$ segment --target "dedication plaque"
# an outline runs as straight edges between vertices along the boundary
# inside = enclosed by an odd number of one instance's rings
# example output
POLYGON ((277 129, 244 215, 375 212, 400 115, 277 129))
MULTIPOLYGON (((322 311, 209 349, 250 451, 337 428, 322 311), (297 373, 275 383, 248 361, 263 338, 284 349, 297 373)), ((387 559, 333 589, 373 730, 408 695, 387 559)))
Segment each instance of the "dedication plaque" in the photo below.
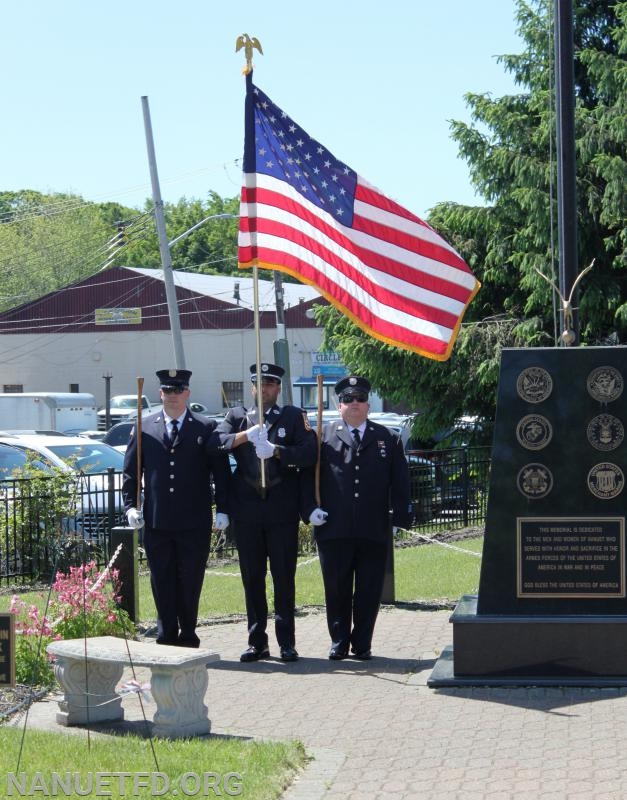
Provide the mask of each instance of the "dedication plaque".
POLYGON ((11 613, 4 613, 0 615, 0 686, 7 687, 11 687, 15 686, 15 644, 14 625, 15 615, 11 613))
POLYGON ((625 598, 625 522, 623 517, 599 517, 526 517, 517 519, 517 597, 555 598, 625 598))

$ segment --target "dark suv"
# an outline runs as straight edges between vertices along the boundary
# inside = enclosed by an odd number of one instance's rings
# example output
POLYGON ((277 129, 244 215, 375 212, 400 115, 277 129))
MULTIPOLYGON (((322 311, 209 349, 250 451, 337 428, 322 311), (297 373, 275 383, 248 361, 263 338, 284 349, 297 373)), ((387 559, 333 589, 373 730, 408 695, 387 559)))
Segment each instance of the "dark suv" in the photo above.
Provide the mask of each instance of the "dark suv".
POLYGON ((129 440, 131 432, 135 425, 135 420, 131 420, 129 421, 121 421, 112 426, 106 433, 102 440, 105 443, 119 450, 123 451, 125 450, 129 440))

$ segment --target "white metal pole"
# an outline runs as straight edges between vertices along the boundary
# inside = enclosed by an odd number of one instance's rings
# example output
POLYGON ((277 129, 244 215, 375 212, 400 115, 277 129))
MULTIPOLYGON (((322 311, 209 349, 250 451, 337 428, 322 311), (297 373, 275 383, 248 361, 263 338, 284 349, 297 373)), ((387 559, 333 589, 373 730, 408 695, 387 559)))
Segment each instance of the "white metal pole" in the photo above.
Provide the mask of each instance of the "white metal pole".
POLYGON ((141 96, 151 179, 155 218, 162 266, 164 274, 164 280, 173 344, 175 365, 176 369, 185 369, 185 363, 177 301, 172 268, 169 245, 166 233, 163 206, 160 191, 148 101, 147 96, 141 96))

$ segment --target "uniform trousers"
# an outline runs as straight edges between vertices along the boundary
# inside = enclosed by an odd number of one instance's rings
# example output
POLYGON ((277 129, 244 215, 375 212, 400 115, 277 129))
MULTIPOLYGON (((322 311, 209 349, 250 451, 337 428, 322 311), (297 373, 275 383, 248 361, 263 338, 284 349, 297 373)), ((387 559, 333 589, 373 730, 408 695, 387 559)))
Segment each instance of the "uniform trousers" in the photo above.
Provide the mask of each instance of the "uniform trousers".
POLYGON ((384 584, 387 550, 387 543, 360 538, 339 538, 320 541, 317 544, 324 584, 327 622, 333 648, 348 652, 350 646, 354 653, 362 653, 371 649, 372 638, 384 584))
POLYGON ((276 522, 276 509, 270 511, 263 501, 256 506, 257 513, 254 519, 235 519, 234 530, 246 602, 248 629, 248 644, 262 650, 268 645, 267 624, 268 608, 266 592, 267 564, 269 560, 274 592, 275 635, 280 648, 295 647, 295 577, 298 549, 298 522, 276 522))
POLYGON ((145 527, 144 545, 151 576, 151 585, 158 616, 158 643, 192 647, 198 647, 200 642, 195 630, 197 623, 199 603, 210 546, 210 534, 207 525, 200 528, 181 530, 156 529, 145 527))

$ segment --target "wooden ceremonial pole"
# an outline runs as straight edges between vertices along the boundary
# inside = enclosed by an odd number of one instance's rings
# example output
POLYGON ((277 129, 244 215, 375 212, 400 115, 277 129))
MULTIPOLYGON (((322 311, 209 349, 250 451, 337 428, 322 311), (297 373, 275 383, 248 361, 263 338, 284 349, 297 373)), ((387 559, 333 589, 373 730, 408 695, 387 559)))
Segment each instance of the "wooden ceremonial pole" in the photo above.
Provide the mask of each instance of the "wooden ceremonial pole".
POLYGON ((320 468, 321 452, 322 430, 323 408, 323 375, 318 373, 317 378, 317 458, 315 472, 315 494, 317 506, 321 507, 320 488, 320 468))
POLYGON ((137 414, 136 429, 137 451, 137 480, 136 507, 138 511, 141 511, 142 487, 142 419, 143 403, 142 405, 144 377, 137 377, 137 414))

